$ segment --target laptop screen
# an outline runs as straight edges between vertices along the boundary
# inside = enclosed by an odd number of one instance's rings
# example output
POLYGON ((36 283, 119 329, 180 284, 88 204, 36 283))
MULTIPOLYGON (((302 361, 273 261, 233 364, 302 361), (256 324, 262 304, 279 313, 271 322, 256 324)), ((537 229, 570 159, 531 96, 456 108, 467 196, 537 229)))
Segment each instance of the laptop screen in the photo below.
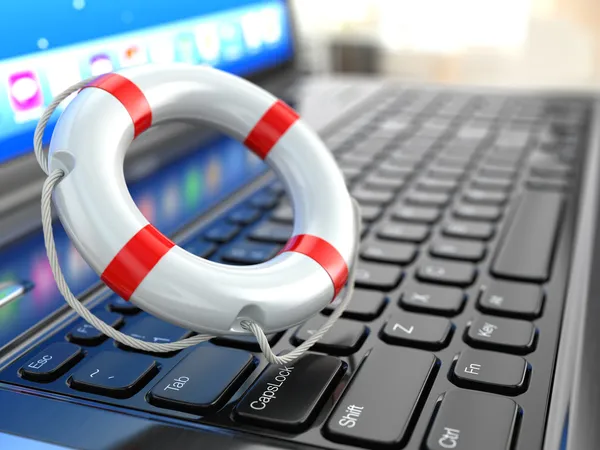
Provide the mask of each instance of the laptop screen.
MULTIPOLYGON (((57 94, 78 81, 125 67, 154 62, 185 62, 195 64, 206 64, 243 76, 279 65, 291 59, 293 51, 286 0, 179 0, 159 1, 121 0, 117 1, 95 0, 21 0, 4 4, 0 32, 0 157, 0 164, 31 151, 34 129, 44 109, 57 94)), ((53 127, 60 113, 60 108, 47 128, 45 143, 49 141, 53 127)))

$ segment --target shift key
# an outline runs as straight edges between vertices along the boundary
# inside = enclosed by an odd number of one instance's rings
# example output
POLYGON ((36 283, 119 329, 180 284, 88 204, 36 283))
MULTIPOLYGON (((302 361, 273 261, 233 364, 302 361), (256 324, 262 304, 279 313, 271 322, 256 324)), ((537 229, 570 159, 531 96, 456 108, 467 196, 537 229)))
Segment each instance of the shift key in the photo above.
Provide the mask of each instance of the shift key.
POLYGON ((371 351, 343 395, 329 419, 324 431, 327 438, 333 441, 367 447, 402 447, 409 441, 412 426, 428 394, 439 365, 437 358, 431 353, 407 348, 379 347, 371 351))

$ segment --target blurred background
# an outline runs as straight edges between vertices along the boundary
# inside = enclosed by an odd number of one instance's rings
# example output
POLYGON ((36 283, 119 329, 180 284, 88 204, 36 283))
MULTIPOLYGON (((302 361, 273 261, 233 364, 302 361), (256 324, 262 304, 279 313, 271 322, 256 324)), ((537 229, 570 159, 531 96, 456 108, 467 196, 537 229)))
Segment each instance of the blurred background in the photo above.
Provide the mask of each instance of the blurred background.
POLYGON ((293 0, 299 23, 298 33, 302 43, 302 67, 308 71, 320 73, 343 72, 378 73, 410 80, 460 84, 581 88, 600 87, 600 0, 303 0, 293 0))

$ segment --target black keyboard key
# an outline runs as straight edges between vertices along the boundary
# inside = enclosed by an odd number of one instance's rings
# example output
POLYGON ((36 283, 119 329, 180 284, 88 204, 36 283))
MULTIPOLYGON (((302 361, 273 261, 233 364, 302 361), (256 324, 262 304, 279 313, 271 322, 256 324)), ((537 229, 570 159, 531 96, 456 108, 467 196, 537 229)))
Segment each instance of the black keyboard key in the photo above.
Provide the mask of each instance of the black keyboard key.
POLYGON ((474 178, 471 183, 472 187, 478 190, 482 190, 497 191, 505 192, 512 188, 514 184, 514 180, 503 178, 485 178, 480 176, 474 178))
POLYGON ((485 164, 478 168, 478 173, 481 177, 488 178, 506 178, 510 179, 514 178, 517 172, 517 167, 499 167, 485 164))
POLYGON ((256 361, 252 354, 244 351, 209 345, 202 345, 189 354, 165 375, 153 388, 149 394, 149 402, 156 406, 194 414, 202 414, 220 409, 247 378, 256 366, 256 361))
POLYGON ((301 431, 309 427, 345 372, 346 366, 344 362, 334 357, 309 353, 304 355, 289 365, 269 365, 262 373, 258 379, 242 397, 234 411, 234 418, 238 421, 285 431, 301 431))
POLYGON ((482 316, 471 322, 465 335, 465 340, 473 347, 513 353, 523 354, 533 351, 536 342, 537 334, 535 326, 530 322, 521 320, 509 319, 487 316, 482 316))
POLYGON ((348 167, 356 167, 363 170, 372 163, 372 156, 360 153, 354 154, 356 153, 348 153, 343 155, 340 159, 340 165, 348 167))
POLYGON ((440 192, 426 192, 418 190, 412 190, 405 195, 404 200, 407 204, 408 203, 415 205, 437 207, 444 207, 450 200, 450 196, 448 193, 440 192))
POLYGON ((439 220, 441 213, 440 209, 433 207, 423 207, 404 205, 402 204, 395 207, 393 214, 394 219, 402 220, 408 222, 413 222, 427 224, 432 224, 439 220))
POLYGON ((506 395, 513 395, 524 392, 527 387, 529 368, 527 361, 520 356, 513 355, 496 352, 471 349, 465 349, 455 359, 451 373, 452 382, 460 387, 498 393, 506 395))
POLYGON ((288 241, 292 234, 293 230, 292 226, 272 223, 264 223, 259 225, 250 232, 249 238, 256 241, 284 244, 288 241))
POLYGON ((367 188, 373 190, 396 191, 402 188, 406 183, 406 178, 398 177, 385 177, 378 173, 368 175, 363 181, 363 185, 367 188))
POLYGON ((553 192, 524 191, 511 222, 496 253, 491 269, 492 274, 498 277, 534 282, 546 282, 550 275, 551 265, 560 224, 563 199, 561 195, 553 192))
POLYGON ((403 288, 400 299, 400 306, 407 310, 452 316, 458 314, 462 309, 466 299, 466 295, 461 289, 453 287, 442 287, 414 282, 403 288))
POLYGON ((228 242, 238 235, 241 229, 240 227, 234 224, 221 223, 212 227, 204 233, 204 236, 207 240, 218 243, 224 243, 228 242))
POLYGON ((466 221, 449 221, 444 224, 443 229, 443 233, 448 236, 452 237, 482 240, 489 240, 493 235, 495 230, 493 225, 489 223, 474 222, 466 221))
POLYGON ((454 211, 454 215, 460 219, 490 221, 496 221, 502 216, 502 209, 496 206, 474 205, 466 204, 462 203, 455 206, 454 211))
POLYGON ((469 189, 464 192, 463 201, 475 204, 488 205, 495 205, 499 206, 504 204, 508 200, 508 195, 504 192, 485 191, 481 190, 473 189, 469 189))
POLYGON ((437 257, 458 260, 476 262, 481 261, 485 255, 486 249, 483 243, 478 241, 473 241, 454 239, 436 239, 431 243, 430 250, 431 255, 437 257))
MULTIPOLYGON (((440 155, 437 159, 435 163, 437 167, 452 168, 460 169, 461 171, 465 171, 470 164, 470 157, 451 155, 440 155)), ((449 181, 455 181, 454 179, 449 181)))
POLYGON ((142 310, 130 302, 125 300, 118 296, 114 296, 109 300, 108 307, 109 311, 121 314, 130 315, 134 315, 139 313, 142 310))
POLYGON ((387 163, 381 164, 376 173, 382 177, 394 179, 394 178, 401 179, 405 179, 413 175, 415 170, 413 166, 404 167, 395 165, 393 166, 387 163))
POLYGON ((421 177, 417 182, 418 189, 421 191, 432 192, 439 192, 448 193, 454 191, 458 186, 458 181, 454 179, 439 179, 428 177, 421 177))
POLYGON ((517 167, 522 156, 522 154, 520 151, 516 151, 511 152, 507 151, 501 152, 495 152, 491 154, 485 158, 484 163, 486 165, 498 167, 515 168, 517 167))
MULTIPOLYGON (((86 321, 81 321, 67 334, 66 338, 70 341, 77 344, 92 346, 98 345, 108 338, 107 336, 86 321)), ((124 322, 123 317, 120 315, 112 312, 104 311, 97 311, 96 316, 108 325, 116 329, 122 326, 124 322)))
POLYGON ((198 239, 187 244, 183 248, 187 251, 199 257, 204 258, 208 258, 214 254, 218 247, 214 243, 203 241, 198 239))
MULTIPOLYGON (((350 320, 342 319, 338 319, 332 327, 311 349, 315 351, 342 356, 350 355, 356 352, 364 342, 368 333, 368 328, 364 325, 350 320)), ((297 346, 301 344, 311 337, 314 333, 320 329, 327 319, 321 316, 314 316, 301 326, 292 337, 292 343, 297 346)))
POLYGON ((477 392, 454 389, 444 394, 443 398, 430 428, 426 442, 426 450, 446 450, 450 449, 463 450, 505 450, 513 448, 516 439, 520 410, 517 404, 511 399, 495 395, 477 392))
POLYGON ((334 441, 371 448, 383 446, 393 448, 402 448, 410 438, 413 425, 428 394, 439 365, 437 358, 432 353, 406 348, 384 346, 374 348, 364 361, 337 404, 324 429, 324 433, 327 438, 334 441))
MULTIPOLYGON (((155 343, 171 343, 189 336, 192 333, 179 327, 163 321, 153 316, 147 316, 135 322, 127 324, 122 331, 126 334, 132 337, 143 341, 155 343)), ((123 347, 123 344, 117 343, 118 346, 123 347)))
POLYGON ((417 278, 423 281, 440 284, 450 285, 454 285, 463 287, 471 285, 474 281, 476 276, 476 270, 474 265, 470 263, 448 261, 433 259, 428 259, 421 262, 416 274, 417 278))
POLYGON ((371 239, 363 244, 361 250, 361 257, 366 260, 388 263, 392 263, 404 265, 410 264, 415 258, 417 254, 417 249, 415 245, 407 243, 388 242, 375 239, 371 239))
MULTIPOLYGON (((244 335, 238 334, 234 335, 222 336, 212 339, 211 342, 217 345, 229 346, 252 351, 260 351, 260 348, 254 335, 244 335)), ((272 334, 266 335, 268 341, 271 346, 275 345, 281 337, 283 333, 274 333, 272 334)))
POLYGON ((261 216, 261 211, 253 207, 245 206, 236 209, 228 215, 228 220, 236 224, 241 225, 248 225, 257 221, 261 216))
POLYGON ((248 242, 243 242, 231 246, 224 251, 221 255, 221 258, 224 262, 236 264, 258 264, 273 258, 277 253, 280 247, 270 244, 264 244, 248 242))
POLYGON ((428 226, 420 224, 416 224, 396 222, 387 222, 389 223, 382 224, 377 231, 377 236, 383 239, 398 241, 402 241, 419 243, 422 242, 428 238, 430 231, 428 226))
POLYGON ((453 324, 446 318, 403 312, 392 315, 381 331, 380 335, 381 339, 390 344, 408 346, 434 350, 438 350, 445 347, 448 343, 453 333, 453 324))
POLYGON ((562 179, 548 179, 532 178, 527 180, 526 185, 529 189, 535 190, 546 191, 554 191, 561 192, 565 190, 569 185, 568 180, 562 179))
POLYGON ((130 397, 142 388, 158 371, 158 366, 156 362, 144 355, 132 355, 122 352, 102 352, 97 354, 78 369, 67 381, 71 388, 78 390, 115 398, 126 398, 130 397))
POLYGON ((361 218, 363 222, 370 223, 375 221, 382 215, 383 211, 382 207, 377 205, 362 205, 360 208, 361 218))
POLYGON ((259 193, 252 195, 250 199, 250 204, 256 208, 265 209, 271 209, 276 206, 279 200, 278 195, 268 191, 268 189, 259 193))
POLYGON ((84 355, 82 349, 78 346, 70 343, 60 342, 56 342, 47 347, 26 362, 19 370, 19 375, 28 380, 40 382, 47 382, 55 380, 76 364, 84 355))
MULTIPOLYGON (((368 321, 373 320, 379 316, 386 305, 386 296, 379 292, 360 289, 355 289, 353 295, 352 299, 341 316, 350 319, 368 321)), ((339 295, 335 301, 331 303, 323 310, 323 314, 330 315, 339 304, 343 296, 339 295)))
POLYGON ((356 286, 366 288, 386 290, 391 290, 399 284, 403 276, 402 268, 387 264, 360 262, 355 273, 355 282, 356 286))
POLYGON ((572 170, 570 166, 562 164, 557 164, 553 162, 551 163, 547 163, 543 165, 535 165, 531 167, 530 172, 533 175, 542 178, 563 178, 569 175, 572 170))
POLYGON ((489 314, 511 317, 529 319, 537 318, 541 313, 545 296, 542 288, 538 286, 521 283, 502 281, 494 281, 482 288, 482 292, 478 302, 479 309, 489 314))
POLYGON ((271 214, 270 220, 283 223, 292 224, 294 221, 294 213, 293 208, 290 204, 284 203, 275 208, 271 214))
POLYGON ((427 174, 430 178, 452 180, 457 182, 463 177, 464 171, 461 169, 451 168, 440 166, 435 165, 430 168, 428 174, 427 174))
POLYGON ((378 190, 370 190, 363 188, 359 188, 353 190, 351 194, 361 205, 384 205, 392 201, 395 195, 394 191, 378 190))

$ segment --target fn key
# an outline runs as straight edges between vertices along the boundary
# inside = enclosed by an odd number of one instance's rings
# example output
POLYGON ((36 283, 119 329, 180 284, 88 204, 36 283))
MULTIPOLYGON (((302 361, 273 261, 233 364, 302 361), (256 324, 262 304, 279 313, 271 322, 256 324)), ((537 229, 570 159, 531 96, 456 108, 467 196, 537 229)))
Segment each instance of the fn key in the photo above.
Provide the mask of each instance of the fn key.
POLYGON ((435 450, 457 449, 466 450, 505 450, 513 447, 516 436, 517 423, 520 413, 518 405, 511 399, 495 395, 464 390, 452 390, 445 394, 437 412, 426 441, 426 450, 435 450))

